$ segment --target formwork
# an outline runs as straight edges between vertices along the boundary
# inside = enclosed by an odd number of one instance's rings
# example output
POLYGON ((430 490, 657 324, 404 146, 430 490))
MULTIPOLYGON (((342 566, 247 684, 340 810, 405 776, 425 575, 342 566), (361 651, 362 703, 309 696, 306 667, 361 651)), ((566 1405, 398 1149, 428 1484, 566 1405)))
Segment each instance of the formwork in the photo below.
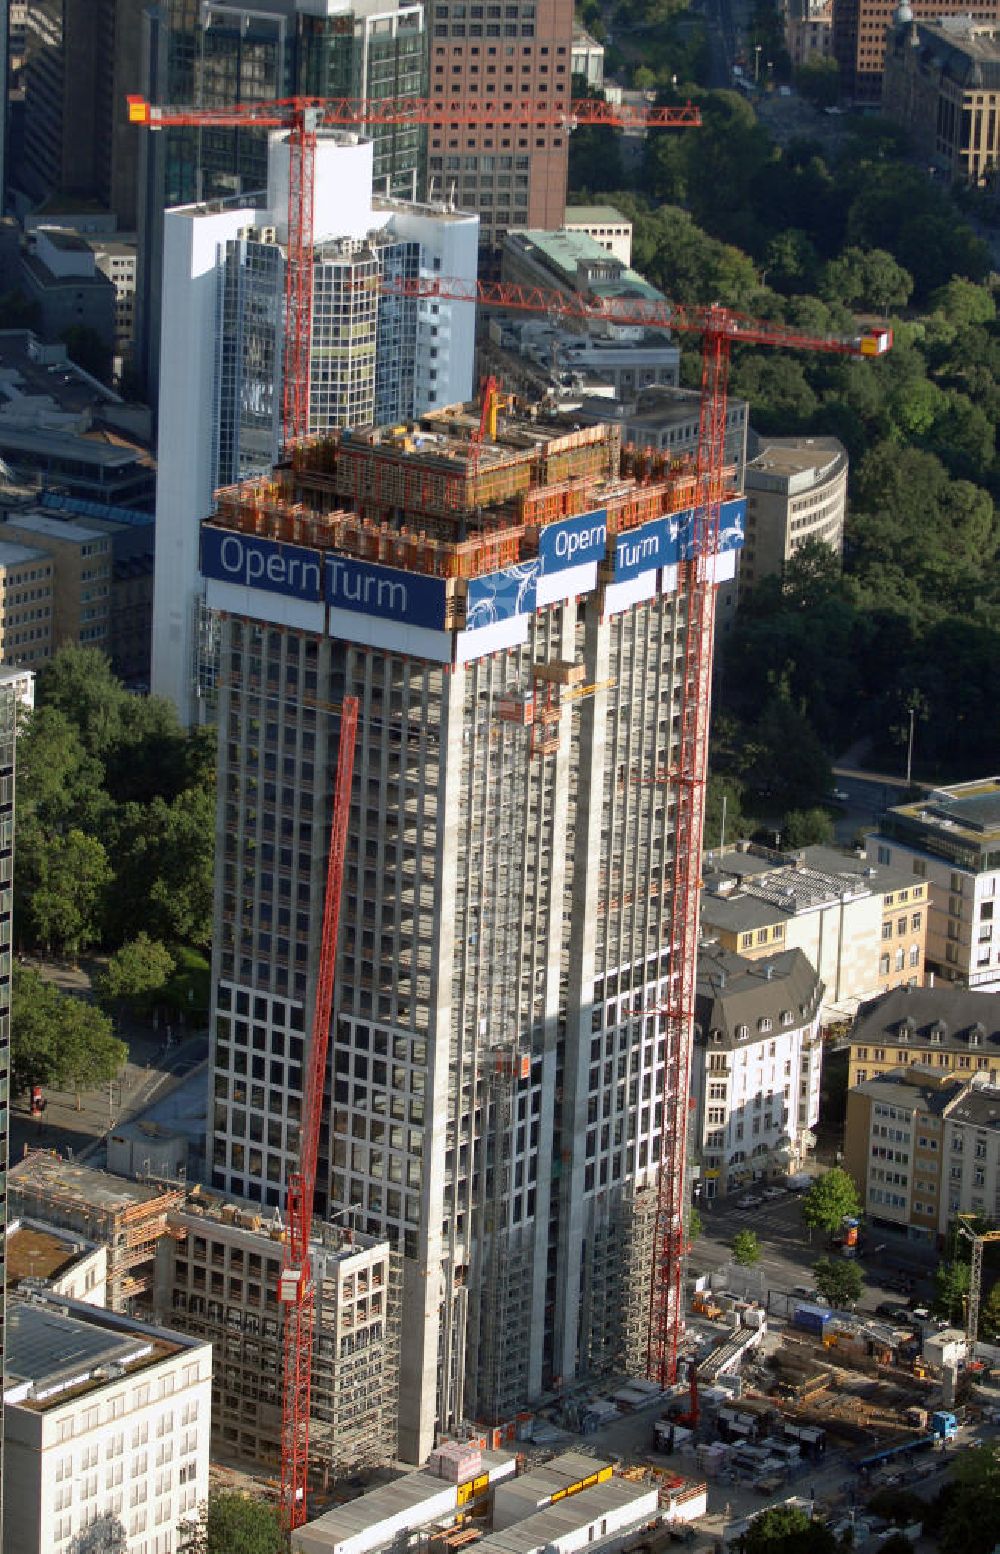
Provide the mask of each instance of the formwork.
POLYGON ((184 1202, 185 1191, 131 1181, 67 1162, 47 1151, 33 1151, 10 1170, 7 1180, 11 1206, 17 1212, 79 1233, 108 1249, 108 1307, 119 1312, 140 1310, 151 1305, 156 1247, 162 1237, 180 1234, 169 1222, 170 1213, 184 1202))

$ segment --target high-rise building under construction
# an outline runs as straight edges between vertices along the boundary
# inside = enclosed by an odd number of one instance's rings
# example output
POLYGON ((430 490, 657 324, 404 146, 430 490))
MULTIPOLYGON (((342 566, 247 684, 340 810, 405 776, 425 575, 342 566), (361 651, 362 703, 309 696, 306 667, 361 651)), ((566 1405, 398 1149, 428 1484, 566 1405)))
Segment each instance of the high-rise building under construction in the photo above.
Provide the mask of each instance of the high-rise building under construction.
MULTIPOLYGON (((669 920, 683 667, 693 582, 690 467, 622 448, 615 427, 565 431, 535 419, 500 418, 489 401, 483 411, 448 408, 392 429, 347 431, 302 447, 268 478, 223 492, 200 537, 207 603, 223 620, 219 713, 219 797, 213 976, 211 1177, 216 1188, 275 1205, 297 1154, 343 697, 358 696, 360 711, 342 892, 327 1112, 317 1176, 317 1214, 353 1207, 365 1229, 399 1244, 403 1255, 400 1453, 417 1460, 462 1419, 502 1422, 545 1388, 590 1371, 644 1366, 666 1073, 664 997, 672 973, 669 920)), ((742 535, 742 503, 724 504, 715 579, 731 576, 742 535)))

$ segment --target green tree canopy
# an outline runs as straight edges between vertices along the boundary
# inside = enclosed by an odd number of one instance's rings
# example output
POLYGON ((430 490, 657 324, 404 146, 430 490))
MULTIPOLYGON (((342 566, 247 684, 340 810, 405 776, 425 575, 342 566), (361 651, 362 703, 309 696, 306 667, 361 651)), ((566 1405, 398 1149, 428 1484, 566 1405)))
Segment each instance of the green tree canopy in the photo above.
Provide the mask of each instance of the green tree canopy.
POLYGON ((753 1231, 744 1229, 737 1232, 733 1239, 732 1246, 732 1253, 734 1261, 739 1265, 750 1266, 754 1265, 760 1260, 761 1251, 757 1235, 753 1231))
POLYGON ((142 930, 134 940, 128 941, 110 958, 106 971, 99 977, 96 990, 99 1000, 105 1007, 127 1001, 136 1002, 163 990, 174 968, 174 958, 162 943, 152 939, 142 930))
POLYGON ((970 1282, 970 1267, 968 1263, 956 1260, 940 1262, 934 1271, 935 1291, 933 1309, 935 1315, 947 1321, 960 1324, 964 1323, 970 1282))
POLYGON ((839 1229, 845 1216, 858 1216, 862 1210, 855 1185, 849 1174, 840 1167, 834 1167, 815 1179, 802 1200, 802 1217, 807 1226, 832 1233, 839 1229))
POLYGON ((181 1554, 284 1554, 286 1544, 276 1510, 266 1503, 235 1492, 215 1490, 210 1492, 207 1505, 201 1508, 197 1522, 182 1524, 180 1546, 181 1554))
POLYGON ((74 827, 64 835, 52 834, 31 845, 35 839, 29 830, 24 851, 19 853, 21 912, 19 931, 51 950, 74 955, 99 938, 106 891, 113 874, 102 842, 74 827))
POLYGON ((785 814, 782 830, 783 844, 791 848, 799 848, 812 845, 829 844, 834 841, 834 823, 830 811, 818 805, 805 810, 792 810, 785 814))
POLYGON ((1000 1443, 993 1441, 978 1447, 967 1448, 955 1455, 952 1466, 952 1482, 946 1517, 937 1532, 942 1554, 992 1554, 1000 1537, 1000 1443))
POLYGON ((744 1554, 835 1554, 837 1542, 834 1536, 822 1523, 814 1521, 799 1507, 785 1504, 769 1508, 754 1518, 739 1544, 744 1554))
POLYGON ((863 1282, 860 1268, 855 1261, 843 1258, 821 1258, 813 1267, 813 1274, 817 1289, 824 1300, 837 1309, 845 1310, 854 1307, 862 1292, 863 1282))
POLYGON ((125 1044, 114 1036, 111 1021, 100 1009, 78 997, 64 993, 33 971, 18 967, 14 971, 12 990, 11 1053, 12 1084, 16 1092, 35 1084, 76 1091, 79 1108, 81 1090, 94 1087, 116 1077, 124 1067, 128 1054, 125 1044))

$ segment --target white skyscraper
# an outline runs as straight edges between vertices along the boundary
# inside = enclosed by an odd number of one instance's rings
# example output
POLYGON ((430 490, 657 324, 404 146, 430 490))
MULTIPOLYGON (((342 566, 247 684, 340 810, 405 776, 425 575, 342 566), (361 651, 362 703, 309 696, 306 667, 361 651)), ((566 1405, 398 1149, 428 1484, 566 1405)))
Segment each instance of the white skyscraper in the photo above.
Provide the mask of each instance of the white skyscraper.
MULTIPOLYGON (((210 513, 214 489, 268 470, 280 448, 289 159, 287 141, 278 134, 271 139, 268 190, 258 203, 193 205, 170 211, 165 218, 152 689, 172 699, 186 723, 199 718, 198 644, 206 629, 198 576, 198 522, 210 513)), ((446 208, 372 199, 373 145, 350 133, 320 135, 315 164, 313 325, 310 382, 310 432, 398 420, 471 396, 476 309, 470 304, 426 303, 382 293, 382 277, 439 274, 475 280, 479 219, 446 208)))

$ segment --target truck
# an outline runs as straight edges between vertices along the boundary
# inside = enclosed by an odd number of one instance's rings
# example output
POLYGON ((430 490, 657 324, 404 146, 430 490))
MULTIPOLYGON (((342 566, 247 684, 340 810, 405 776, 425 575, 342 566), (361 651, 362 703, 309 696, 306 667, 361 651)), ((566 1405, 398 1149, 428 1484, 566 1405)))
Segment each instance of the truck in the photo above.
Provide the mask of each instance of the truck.
POLYGON ((692 1299, 692 1312, 709 1320, 716 1321, 723 1319, 725 1314, 723 1309, 716 1301, 709 1291, 698 1291, 692 1299))
POLYGON ((814 1335, 822 1337, 831 1318, 831 1312, 828 1308, 800 1301, 795 1307, 792 1317, 792 1325, 814 1335))
POLYGON ((958 1422, 955 1414, 946 1410, 940 1410, 932 1413, 930 1423, 931 1433, 938 1439, 947 1440, 957 1436, 958 1422))

